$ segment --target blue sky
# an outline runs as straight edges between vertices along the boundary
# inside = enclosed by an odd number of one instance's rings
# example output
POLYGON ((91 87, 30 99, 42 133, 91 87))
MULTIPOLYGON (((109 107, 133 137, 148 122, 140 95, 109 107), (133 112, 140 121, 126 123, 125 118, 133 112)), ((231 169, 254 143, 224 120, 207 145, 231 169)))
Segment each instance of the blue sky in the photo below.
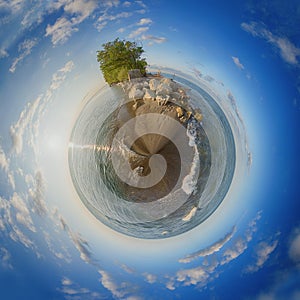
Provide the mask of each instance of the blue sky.
POLYGON ((300 299, 300 234, 298 194, 299 162, 300 66, 300 7, 298 1, 226 1, 183 1, 64 0, 50 1, 0 0, 0 237, 0 287, 5 299, 209 299, 300 299), (124 236, 100 224, 82 204, 73 187, 68 173, 67 146, 72 128, 86 97, 105 84, 96 61, 96 52, 102 44, 118 37, 142 43, 148 64, 176 69, 196 77, 225 102, 234 98, 247 132, 249 147, 253 160, 249 173, 244 178, 236 178, 235 186, 222 204, 210 218, 198 227, 177 237, 155 241, 145 241, 124 236))

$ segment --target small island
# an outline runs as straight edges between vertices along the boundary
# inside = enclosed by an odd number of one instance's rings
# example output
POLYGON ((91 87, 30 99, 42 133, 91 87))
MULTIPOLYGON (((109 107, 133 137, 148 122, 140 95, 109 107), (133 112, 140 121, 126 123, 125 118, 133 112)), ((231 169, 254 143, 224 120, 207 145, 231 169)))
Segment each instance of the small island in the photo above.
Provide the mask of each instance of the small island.
MULTIPOLYGON (((119 108, 109 119, 114 123, 109 125, 113 129, 105 128, 106 136, 105 143, 111 145, 116 132, 130 120, 148 114, 157 114, 167 116, 180 123, 185 129, 187 138, 186 142, 193 148, 194 153, 202 162, 201 171, 198 177, 207 178, 210 166, 209 143, 201 125, 203 116, 199 108, 193 108, 190 103, 187 89, 172 79, 158 73, 154 74, 146 72, 147 61, 141 57, 144 50, 135 43, 117 39, 115 41, 104 44, 102 50, 97 52, 97 59, 100 64, 100 68, 107 83, 111 86, 121 86, 126 96, 123 102, 119 104, 119 108)), ((171 139, 158 134, 149 133, 135 140, 133 144, 127 145, 125 139, 120 141, 122 153, 128 159, 132 171, 142 178, 157 170, 151 170, 149 163, 150 158, 156 154, 162 155, 167 162, 167 170, 162 180, 148 189, 134 187, 118 180, 118 174, 112 175, 107 178, 108 185, 114 182, 113 190, 117 181, 118 190, 128 201, 139 202, 148 202, 160 199, 169 194, 176 184, 182 169, 191 170, 191 162, 187 162, 186 165, 182 164, 183 153, 179 153, 171 139)), ((159 126, 163 126, 167 135, 175 138, 178 133, 172 123, 165 122, 159 126)), ((187 194, 192 194, 196 185, 199 193, 205 185, 196 184, 198 178, 193 178, 195 185, 191 190, 191 182, 181 186, 187 194)), ((112 169, 107 162, 111 159, 107 153, 103 155, 109 160, 103 160, 102 168, 103 175, 107 176, 107 170, 112 169)))

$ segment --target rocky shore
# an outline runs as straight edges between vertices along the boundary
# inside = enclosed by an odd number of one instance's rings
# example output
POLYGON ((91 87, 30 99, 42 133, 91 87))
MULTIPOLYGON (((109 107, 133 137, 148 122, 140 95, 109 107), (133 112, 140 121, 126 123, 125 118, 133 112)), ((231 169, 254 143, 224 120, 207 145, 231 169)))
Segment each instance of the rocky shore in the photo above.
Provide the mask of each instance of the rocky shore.
POLYGON ((127 82, 123 82, 119 84, 123 88, 129 99, 133 101, 131 109, 132 110, 131 114, 137 115, 148 112, 155 112, 169 115, 180 121, 181 123, 186 124, 192 114, 198 122, 202 122, 202 113, 197 109, 192 109, 189 103, 189 98, 187 95, 186 90, 178 83, 169 78, 161 77, 148 76, 134 79, 127 82))

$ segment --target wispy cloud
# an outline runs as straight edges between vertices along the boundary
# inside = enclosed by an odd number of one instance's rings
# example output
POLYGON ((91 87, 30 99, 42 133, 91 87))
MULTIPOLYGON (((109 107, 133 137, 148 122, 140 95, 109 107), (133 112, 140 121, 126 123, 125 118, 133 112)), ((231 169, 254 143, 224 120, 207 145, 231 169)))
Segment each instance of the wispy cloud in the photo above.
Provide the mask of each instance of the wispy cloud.
POLYGON ((106 271, 102 270, 100 270, 98 271, 101 276, 101 277, 100 281, 103 286, 112 293, 113 296, 119 298, 119 299, 124 297, 126 294, 126 290, 123 289, 125 288, 120 287, 116 281, 114 281, 110 274, 106 271))
POLYGON ((240 61, 238 57, 236 57, 232 56, 232 59, 234 63, 240 70, 244 70, 244 66, 240 61))
POLYGON ((0 247, 0 263, 3 268, 8 269, 13 269, 13 267, 11 262, 12 258, 11 260, 11 255, 7 249, 3 247, 0 247))
POLYGON ((294 65, 298 65, 299 63, 298 56, 300 56, 300 48, 298 48, 286 37, 278 36, 274 34, 268 30, 262 25, 256 22, 251 22, 249 23, 242 23, 241 25, 242 29, 251 34, 252 36, 261 38, 265 40, 274 46, 279 52, 283 60, 289 64, 294 65))
POLYGON ((103 28, 107 26, 108 22, 115 21, 124 18, 128 18, 134 14, 131 12, 122 12, 114 15, 105 13, 99 17, 95 23, 95 25, 96 29, 100 32, 103 28))
POLYGON ((147 273, 143 273, 143 277, 144 276, 146 281, 150 284, 152 284, 156 282, 157 280, 157 276, 153 274, 147 273))
POLYGON ((91 254, 89 243, 78 233, 71 230, 68 225, 64 218, 61 216, 59 216, 62 229, 66 231, 80 255, 80 258, 85 262, 90 264, 94 264, 94 262, 92 258, 92 252, 91 254))
POLYGON ((230 232, 217 242, 206 248, 187 256, 188 257, 178 260, 183 263, 187 263, 198 257, 203 257, 204 259, 199 266, 178 270, 174 276, 169 276, 166 285, 167 288, 174 291, 178 285, 188 286, 191 285, 195 285, 200 288, 205 287, 210 282, 219 276, 221 271, 220 268, 238 257, 248 249, 249 242, 253 239, 253 235, 257 230, 257 223, 261 216, 261 212, 258 212, 256 216, 250 221, 244 234, 238 237, 233 241, 233 236, 236 231, 235 225, 230 232), (225 244, 231 241, 228 247, 225 248, 225 244))
POLYGON ((60 17, 62 18, 57 19, 55 23, 52 25, 48 24, 46 29, 46 33, 45 36, 51 36, 51 40, 53 45, 62 44, 67 41, 72 34, 73 33, 79 31, 71 21, 64 17, 60 17))
POLYGON ((141 7, 145 9, 147 8, 147 5, 142 1, 135 1, 135 3, 136 3, 141 7))
POLYGON ((254 264, 249 265, 245 268, 245 272, 248 273, 252 273, 257 271, 262 268, 265 263, 269 258, 276 248, 278 244, 278 240, 276 240, 269 243, 265 242, 261 242, 257 245, 257 249, 255 254, 256 260, 254 264))
POLYGON ((295 230, 295 234, 294 232, 293 237, 289 246, 289 249, 288 254, 291 260, 300 266, 300 228, 298 228, 295 230))
POLYGON ((228 233, 221 239, 215 243, 207 247, 196 252, 186 256, 186 257, 179 259, 179 262, 182 263, 189 263, 199 257, 203 257, 211 255, 216 252, 219 252, 224 246, 227 242, 231 240, 233 236, 236 231, 236 227, 235 225, 229 233, 228 233))
POLYGON ((16 69, 18 64, 22 61, 29 55, 31 54, 32 50, 37 44, 37 39, 27 39, 20 44, 18 48, 19 56, 14 59, 12 64, 9 70, 12 73, 14 73, 16 69))
POLYGON ((140 27, 137 29, 131 32, 128 36, 128 38, 134 38, 149 30, 149 27, 147 26, 145 27, 140 27))
POLYGON ((1 48, 0 49, 0 59, 3 58, 8 57, 9 56, 7 51, 5 50, 7 49, 1 48))
POLYGON ((132 293, 136 291, 136 287, 134 287, 128 282, 123 282, 125 281, 120 282, 114 279, 110 273, 106 271, 102 270, 98 271, 101 276, 100 281, 103 286, 112 293, 113 296, 118 299, 128 299, 133 296, 132 293))
POLYGON ((253 235, 257 230, 257 223, 259 219, 260 221, 261 215, 261 211, 259 211, 256 216, 253 220, 249 222, 248 227, 246 231, 244 236, 241 236, 237 237, 232 246, 225 250, 222 256, 224 256, 223 257, 220 263, 223 265, 228 263, 233 260, 237 258, 245 252, 248 247, 249 242, 253 239, 253 235))
POLYGON ((127 1, 126 0, 123 4, 124 7, 130 7, 131 6, 131 2, 127 1))
POLYGON ((131 12, 122 12, 114 15, 104 14, 98 18, 98 22, 109 21, 113 21, 123 18, 127 18, 131 16, 132 16, 133 13, 131 12))
POLYGON ((14 207, 16 211, 16 220, 21 224, 33 232, 36 232, 36 230, 33 224, 33 222, 28 208, 24 201, 19 195, 18 193, 14 192, 13 196, 11 198, 10 202, 13 208, 14 207))
POLYGON ((60 290, 64 295, 66 299, 89 299, 93 300, 102 299, 101 295, 97 292, 94 292, 86 288, 81 287, 68 278, 67 277, 63 277, 61 281, 61 286, 60 290))
POLYGON ((33 211, 39 215, 45 215, 47 212, 47 208, 46 203, 44 198, 45 190, 45 183, 41 171, 37 171, 35 175, 35 179, 33 187, 29 189, 29 194, 32 201, 33 211))
POLYGON ((59 88, 66 78, 67 74, 75 67, 73 61, 69 61, 63 67, 53 74, 51 83, 48 89, 44 95, 39 95, 32 103, 28 103, 24 110, 20 114, 18 121, 10 127, 10 134, 12 141, 12 150, 17 154, 22 153, 24 141, 23 143, 25 133, 27 132, 28 136, 27 141, 30 146, 32 146, 34 151, 37 152, 36 142, 35 141, 37 137, 38 133, 39 123, 52 96, 53 92, 59 88))
POLYGON ((4 0, 0 0, 0 10, 7 10, 14 14, 20 11, 24 6, 26 2, 25 0, 8 0, 10 1, 4 0))
POLYGON ((75 0, 71 1, 67 1, 57 2, 56 10, 59 6, 64 7, 65 15, 57 19, 53 25, 48 24, 46 28, 46 32, 45 36, 51 36, 51 40, 53 45, 62 44, 66 42, 72 35, 75 32, 79 30, 77 26, 90 16, 94 12, 97 7, 97 2, 93 0, 75 0))
POLYGON ((164 37, 159 37, 151 35, 143 35, 142 38, 142 40, 146 40, 149 41, 149 45, 152 45, 154 43, 160 44, 165 42, 168 40, 164 37))
POLYGON ((9 168, 9 159, 7 158, 5 153, 0 144, 0 168, 1 168, 6 172, 8 172, 9 168))
POLYGON ((152 23, 152 20, 149 18, 144 18, 140 19, 140 20, 137 24, 137 26, 142 26, 147 25, 152 23))
POLYGON ((12 125, 10 128, 10 134, 12 141, 12 146, 13 152, 14 150, 17 155, 21 153, 23 149, 23 136, 25 132, 26 129, 28 128, 29 124, 32 124, 35 114, 40 103, 43 95, 39 95, 32 103, 28 103, 27 107, 22 111, 16 124, 12 125))

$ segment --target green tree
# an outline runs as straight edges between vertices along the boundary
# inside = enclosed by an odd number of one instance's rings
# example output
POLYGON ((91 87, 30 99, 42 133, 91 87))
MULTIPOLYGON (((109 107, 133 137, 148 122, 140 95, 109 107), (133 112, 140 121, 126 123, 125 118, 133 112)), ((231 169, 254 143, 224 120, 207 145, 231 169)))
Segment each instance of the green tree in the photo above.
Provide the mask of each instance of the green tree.
POLYGON ((139 69, 144 76, 146 73, 146 69, 147 63, 145 59, 140 57, 144 51, 142 47, 137 46, 136 42, 132 42, 118 39, 117 37, 113 42, 109 42, 102 45, 103 50, 97 51, 97 60, 100 64, 100 68, 107 83, 110 84, 120 82, 127 79, 127 75, 129 70, 134 69, 139 69))

